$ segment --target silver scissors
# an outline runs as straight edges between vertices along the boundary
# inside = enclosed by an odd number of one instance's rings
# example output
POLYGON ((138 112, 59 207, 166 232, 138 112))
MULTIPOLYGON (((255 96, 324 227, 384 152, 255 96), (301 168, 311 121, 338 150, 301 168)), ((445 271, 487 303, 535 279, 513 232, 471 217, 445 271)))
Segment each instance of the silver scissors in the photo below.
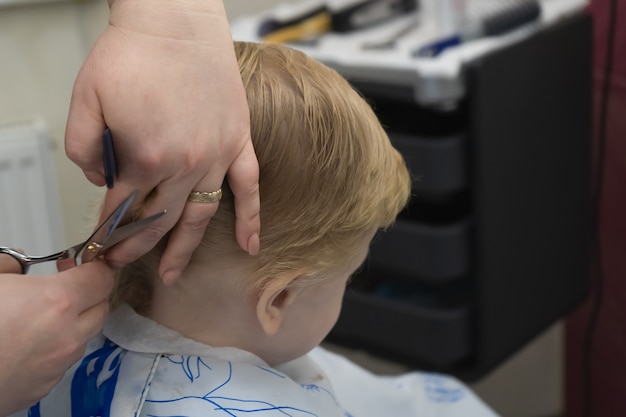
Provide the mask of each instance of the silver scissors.
POLYGON ((120 226, 119 225, 127 211, 131 206, 139 191, 134 191, 120 204, 106 220, 99 225, 88 239, 78 244, 57 253, 46 256, 32 256, 26 255, 14 249, 0 246, 0 254, 7 254, 11 256, 19 262, 22 268, 22 273, 26 273, 31 265, 51 261, 72 258, 75 260, 77 265, 91 261, 104 254, 107 249, 136 233, 165 214, 166 210, 162 211, 143 219, 120 226))

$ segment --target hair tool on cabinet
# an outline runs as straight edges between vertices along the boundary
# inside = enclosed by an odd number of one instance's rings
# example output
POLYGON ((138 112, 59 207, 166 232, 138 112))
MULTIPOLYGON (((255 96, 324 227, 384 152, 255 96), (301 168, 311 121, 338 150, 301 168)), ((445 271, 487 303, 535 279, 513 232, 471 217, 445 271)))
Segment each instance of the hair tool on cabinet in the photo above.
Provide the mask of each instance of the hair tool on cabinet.
POLYGON ((418 0, 310 0, 299 3, 276 8, 273 14, 260 23, 258 30, 258 36, 262 41, 278 43, 291 42, 302 42, 317 38, 327 33, 332 32, 346 33, 356 31, 388 20, 416 10, 418 6, 418 0))
POLYGON ((539 0, 519 0, 515 1, 508 1, 495 10, 479 18, 473 19, 465 19, 457 33, 447 36, 421 47, 414 51, 413 56, 418 57, 435 57, 442 53, 446 49, 456 46, 468 41, 485 37, 501 35, 508 32, 539 19, 541 15, 541 6, 539 0))

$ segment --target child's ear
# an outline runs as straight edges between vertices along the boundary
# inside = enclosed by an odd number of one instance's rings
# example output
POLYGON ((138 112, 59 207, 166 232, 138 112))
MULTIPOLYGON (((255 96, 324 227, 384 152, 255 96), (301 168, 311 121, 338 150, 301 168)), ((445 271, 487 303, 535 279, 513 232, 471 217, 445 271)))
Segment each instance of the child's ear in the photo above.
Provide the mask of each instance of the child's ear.
POLYGON ((288 306, 295 300, 297 293, 297 288, 294 283, 301 274, 291 274, 291 275, 277 279, 268 286, 260 291, 256 311, 259 322, 263 330, 266 335, 275 335, 278 331, 285 316, 288 306))

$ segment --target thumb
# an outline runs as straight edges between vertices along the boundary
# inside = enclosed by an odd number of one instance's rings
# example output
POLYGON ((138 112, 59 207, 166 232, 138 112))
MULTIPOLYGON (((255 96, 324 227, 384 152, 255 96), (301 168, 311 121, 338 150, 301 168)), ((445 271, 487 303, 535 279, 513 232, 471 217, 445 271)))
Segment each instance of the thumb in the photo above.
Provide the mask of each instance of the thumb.
POLYGON ((76 262, 71 258, 67 258, 65 259, 61 259, 56 262, 57 270, 60 272, 70 269, 76 266, 76 262))

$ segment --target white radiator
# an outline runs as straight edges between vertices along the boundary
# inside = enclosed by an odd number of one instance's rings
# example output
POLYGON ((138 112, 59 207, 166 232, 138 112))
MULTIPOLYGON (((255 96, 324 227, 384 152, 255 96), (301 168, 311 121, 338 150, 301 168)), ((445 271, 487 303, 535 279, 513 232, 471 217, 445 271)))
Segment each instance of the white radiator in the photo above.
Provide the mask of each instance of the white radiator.
MULTIPOLYGON (((28 255, 45 255, 62 250, 65 243, 63 230, 57 179, 54 167, 52 141, 45 124, 39 120, 34 122, 0 124, 0 245, 23 249, 28 255)), ((53 262, 32 267, 29 273, 34 274, 56 272, 56 267, 53 262)))

